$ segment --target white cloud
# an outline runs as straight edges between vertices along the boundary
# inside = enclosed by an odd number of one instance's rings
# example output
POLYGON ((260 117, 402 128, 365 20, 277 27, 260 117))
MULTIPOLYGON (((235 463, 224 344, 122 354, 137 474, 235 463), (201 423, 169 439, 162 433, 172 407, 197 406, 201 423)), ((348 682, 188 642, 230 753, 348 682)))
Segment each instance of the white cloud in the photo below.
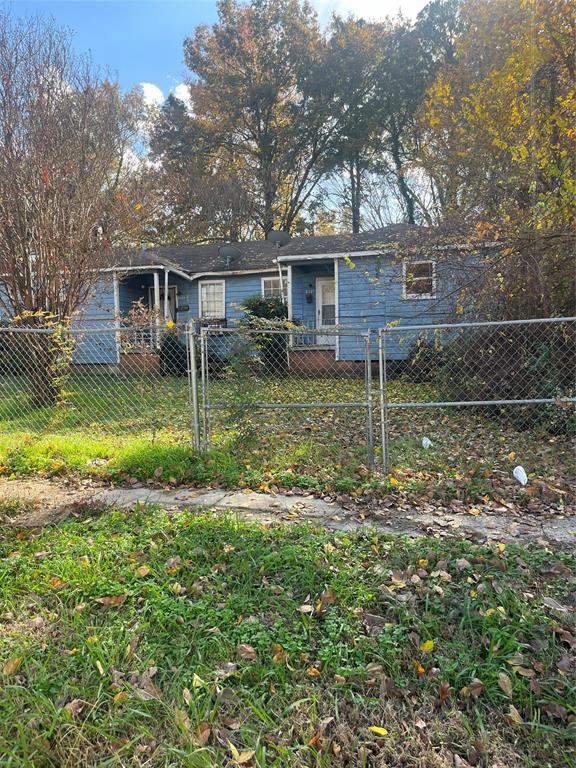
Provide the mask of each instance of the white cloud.
POLYGON ((142 82, 140 86, 142 90, 145 104, 148 106, 161 106, 165 99, 165 97, 161 89, 157 86, 155 84, 142 82))
POLYGON ((192 106, 192 105, 189 87, 186 83, 181 83, 171 90, 176 98, 183 102, 190 111, 192 106))
POLYGON ((312 4, 316 9, 322 25, 328 22, 332 13, 336 12, 345 16, 349 14, 359 17, 378 20, 388 16, 396 16, 400 10, 404 16, 414 19, 419 11, 426 5, 429 0, 312 0, 312 4))

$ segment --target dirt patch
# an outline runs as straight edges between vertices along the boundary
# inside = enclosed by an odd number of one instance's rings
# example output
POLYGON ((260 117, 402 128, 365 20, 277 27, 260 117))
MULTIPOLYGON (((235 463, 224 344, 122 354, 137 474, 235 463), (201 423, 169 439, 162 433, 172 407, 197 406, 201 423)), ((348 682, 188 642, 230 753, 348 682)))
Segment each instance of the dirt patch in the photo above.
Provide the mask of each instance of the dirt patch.
POLYGON ((72 514, 90 505, 95 493, 99 488, 89 481, 76 481, 72 479, 46 479, 34 478, 0 479, 0 521, 11 526, 25 528, 33 528, 56 523, 72 514))

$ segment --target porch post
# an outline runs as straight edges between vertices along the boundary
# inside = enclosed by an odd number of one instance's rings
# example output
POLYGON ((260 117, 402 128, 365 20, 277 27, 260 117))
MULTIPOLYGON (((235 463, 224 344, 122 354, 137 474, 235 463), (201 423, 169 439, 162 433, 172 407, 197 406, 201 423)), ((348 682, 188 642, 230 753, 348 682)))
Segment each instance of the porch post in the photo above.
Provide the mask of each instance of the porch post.
POLYGON ((154 285, 154 310, 156 317, 157 324, 159 319, 160 313, 160 284, 159 275, 158 271, 154 271, 153 275, 154 285))
POLYGON ((164 271, 164 300, 163 305, 164 322, 166 323, 169 318, 169 304, 168 300, 169 288, 168 290, 169 282, 169 270, 165 266, 164 271))
POLYGON ((159 274, 156 269, 153 274, 154 284, 154 319, 155 331, 154 346, 158 347, 160 343, 160 283, 159 274))
POLYGON ((113 290, 114 312, 115 343, 116 353, 116 362, 120 363, 121 336, 120 331, 120 304, 119 281, 118 275, 115 271, 112 273, 113 281, 113 290))

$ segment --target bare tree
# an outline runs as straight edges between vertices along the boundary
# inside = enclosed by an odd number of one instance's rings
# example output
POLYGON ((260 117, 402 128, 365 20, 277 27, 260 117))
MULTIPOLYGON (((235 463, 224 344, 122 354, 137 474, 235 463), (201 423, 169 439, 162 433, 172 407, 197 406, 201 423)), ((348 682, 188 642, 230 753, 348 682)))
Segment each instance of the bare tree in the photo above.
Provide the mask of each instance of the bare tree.
MULTIPOLYGON (((6 313, 21 318, 22 325, 41 325, 47 315, 65 326, 88 297, 98 277, 98 269, 110 263, 115 249, 135 241, 146 210, 137 179, 125 169, 142 112, 141 98, 134 93, 123 96, 117 85, 100 76, 89 60, 72 52, 70 33, 44 18, 20 19, 0 10, 0 271, 2 285, 0 295, 6 313)), ((54 394, 47 382, 39 381, 35 395, 39 401, 52 402, 54 394)), ((34 345, 35 367, 45 371, 47 350, 34 345)))

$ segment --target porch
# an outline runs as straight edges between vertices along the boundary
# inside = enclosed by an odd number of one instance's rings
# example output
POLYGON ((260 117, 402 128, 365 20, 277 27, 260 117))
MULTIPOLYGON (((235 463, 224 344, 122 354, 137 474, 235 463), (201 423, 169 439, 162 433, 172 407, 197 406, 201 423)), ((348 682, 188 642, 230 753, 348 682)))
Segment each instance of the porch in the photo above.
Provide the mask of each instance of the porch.
POLYGON ((325 350, 332 354, 336 346, 336 337, 334 331, 337 321, 336 281, 334 260, 310 263, 296 263, 288 265, 288 281, 290 288, 289 303, 289 318, 305 329, 302 333, 294 333, 291 340, 292 347, 302 350, 325 350))

